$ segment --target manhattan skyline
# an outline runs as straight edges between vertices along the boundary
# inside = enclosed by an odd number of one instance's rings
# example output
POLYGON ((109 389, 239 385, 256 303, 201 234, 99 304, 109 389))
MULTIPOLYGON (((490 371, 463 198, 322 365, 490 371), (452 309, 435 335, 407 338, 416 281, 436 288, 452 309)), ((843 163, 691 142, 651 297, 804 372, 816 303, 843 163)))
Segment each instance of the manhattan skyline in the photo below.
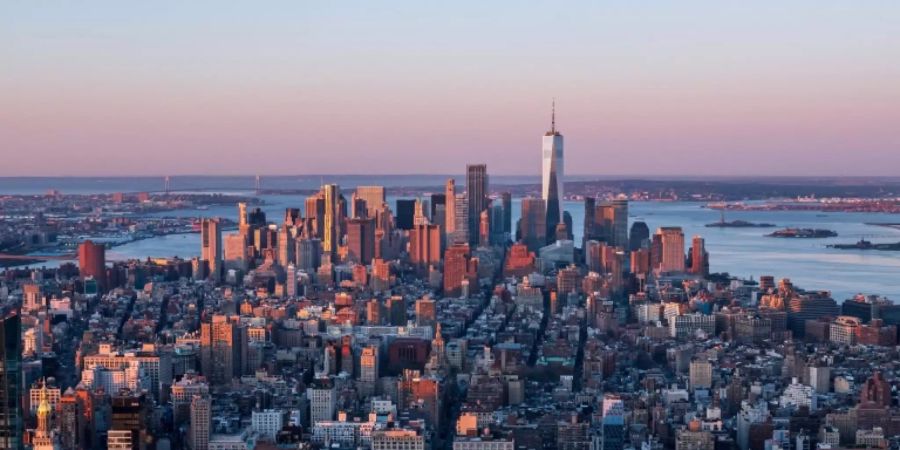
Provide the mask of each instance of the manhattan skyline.
POLYGON ((568 137, 566 173, 574 175, 698 176, 891 175, 900 163, 900 134, 894 125, 900 117, 900 62, 887 56, 900 50, 896 25, 900 7, 891 2, 868 2, 861 7, 828 2, 757 3, 749 6, 712 3, 647 5, 458 4, 452 7, 398 3, 390 6, 272 4, 270 8, 206 3, 138 5, 94 1, 77 5, 12 2, 0 22, 0 38, 13 45, 0 47, 0 56, 10 64, 0 79, 6 107, 0 114, 0 133, 5 154, 26 156, 5 159, 0 176, 229 175, 253 172, 272 175, 326 173, 366 174, 437 173, 471 162, 484 162, 498 175, 538 174, 541 162, 534 142, 548 126, 548 104, 556 96, 558 120, 568 137))

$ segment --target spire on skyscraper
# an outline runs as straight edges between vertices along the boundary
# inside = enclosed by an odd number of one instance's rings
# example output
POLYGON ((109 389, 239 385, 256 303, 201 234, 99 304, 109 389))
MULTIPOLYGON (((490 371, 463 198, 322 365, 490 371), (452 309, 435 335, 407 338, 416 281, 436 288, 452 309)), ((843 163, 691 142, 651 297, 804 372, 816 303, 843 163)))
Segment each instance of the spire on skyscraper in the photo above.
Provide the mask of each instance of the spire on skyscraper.
POLYGON ((552 105, 551 124, 551 133, 555 133, 555 96, 552 101, 552 105))

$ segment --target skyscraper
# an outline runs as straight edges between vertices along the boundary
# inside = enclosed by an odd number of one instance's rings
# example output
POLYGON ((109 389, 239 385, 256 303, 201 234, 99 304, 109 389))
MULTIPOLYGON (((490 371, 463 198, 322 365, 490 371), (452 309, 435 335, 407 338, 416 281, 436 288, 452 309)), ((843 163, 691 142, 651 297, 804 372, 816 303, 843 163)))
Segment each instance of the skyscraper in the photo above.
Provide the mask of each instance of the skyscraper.
POLYGON ((201 223, 201 255, 200 260, 204 262, 208 268, 209 272, 209 277, 214 280, 219 280, 221 268, 222 254, 222 236, 220 222, 218 218, 213 218, 209 219, 203 219, 201 223))
POLYGON ((324 253, 334 256, 340 244, 339 240, 341 236, 340 232, 342 215, 340 211, 340 189, 338 185, 334 184, 328 184, 321 187, 324 194, 324 214, 322 240, 324 253))
POLYGON ((410 230, 413 228, 416 209, 416 200, 412 199, 396 199, 396 220, 397 228, 403 230, 410 230))
POLYGON ((16 450, 22 448, 23 422, 21 399, 23 380, 23 374, 21 366, 21 319, 17 311, 4 311, 0 324, 0 359, 2 363, 0 367, 0 449, 7 450, 16 450))
POLYGON ((455 232, 456 218, 456 203, 455 180, 451 178, 447 180, 445 188, 445 220, 444 224, 445 228, 445 233, 448 237, 455 232))
POLYGON ((487 208, 488 202, 488 176, 485 164, 476 164, 472 165, 467 165, 467 189, 468 211, 468 237, 470 245, 477 245, 481 213, 487 208))
POLYGON ((628 245, 628 200, 624 198, 618 198, 610 201, 612 216, 610 220, 611 227, 610 232, 610 243, 614 246, 625 249, 628 245))
POLYGON ((547 243, 546 230, 546 204, 543 199, 535 198, 526 198, 522 200, 519 236, 521 240, 525 243, 530 251, 536 252, 547 243))
POLYGON ((347 221, 347 235, 348 259, 363 265, 368 265, 374 257, 375 253, 375 220, 355 218, 347 221))
POLYGON ((554 104, 550 131, 546 132, 543 138, 542 153, 542 196, 546 206, 546 234, 548 242, 555 233, 556 225, 562 221, 563 217, 562 211, 563 207, 562 201, 564 194, 563 188, 564 178, 564 149, 563 136, 555 128, 555 101, 554 104))
POLYGON ((685 272, 685 254, 684 235, 681 227, 660 227, 656 234, 659 235, 661 242, 661 258, 659 268, 661 272, 685 272))
POLYGON ((457 194, 454 203, 455 211, 453 216, 455 220, 454 231, 452 234, 447 233, 448 239, 448 244, 469 243, 469 230, 468 226, 469 222, 469 216, 468 197, 464 194, 457 194))
POLYGON ((436 265, 440 262, 441 254, 441 246, 440 229, 439 225, 425 224, 415 225, 413 230, 410 231, 409 248, 410 261, 422 272, 426 272, 430 265, 436 265))
POLYGON ((385 190, 384 186, 358 186, 356 189, 356 197, 366 201, 367 217, 375 217, 375 211, 382 208, 386 201, 385 190))
POLYGON ((649 240, 650 236, 649 228, 644 221, 638 220, 633 223, 631 227, 629 239, 629 251, 635 251, 641 248, 645 240, 649 240))
POLYGON ((513 233, 511 217, 512 217, 512 194, 509 192, 501 192, 501 205, 503 209, 503 225, 502 230, 503 232, 511 235, 513 233))
POLYGON ((207 395, 194 395, 191 401, 190 414, 190 446, 192 450, 207 450, 209 447, 209 441, 212 429, 211 424, 211 398, 207 395))
POLYGON ((103 244, 96 244, 90 240, 86 240, 79 245, 78 249, 79 267, 79 271, 82 278, 91 277, 95 279, 102 289, 108 288, 106 280, 105 247, 103 244))
POLYGON ((691 249, 691 261, 690 272, 698 275, 705 276, 709 275, 709 269, 708 254, 705 248, 705 240, 699 235, 693 237, 691 249))

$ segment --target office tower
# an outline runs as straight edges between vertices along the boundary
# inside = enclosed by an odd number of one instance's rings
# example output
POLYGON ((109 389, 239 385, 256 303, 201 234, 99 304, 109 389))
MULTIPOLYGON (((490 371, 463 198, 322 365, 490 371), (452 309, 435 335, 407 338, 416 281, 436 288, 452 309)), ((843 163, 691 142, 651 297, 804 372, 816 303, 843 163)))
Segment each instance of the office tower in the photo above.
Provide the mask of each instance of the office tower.
POLYGON ((86 240, 80 244, 78 248, 79 270, 81 278, 92 277, 95 279, 102 290, 108 289, 107 283, 105 257, 105 246, 102 244, 96 244, 90 240, 86 240))
POLYGON ((229 383, 233 377, 241 375, 241 361, 242 349, 246 343, 246 339, 242 337, 241 332, 245 329, 238 327, 237 318, 224 315, 214 315, 209 322, 201 323, 201 370, 206 379, 213 385, 229 383))
POLYGON ((333 256, 337 251, 340 244, 341 232, 341 224, 343 216, 341 212, 341 203, 340 199, 341 195, 339 186, 335 184, 328 184, 322 187, 323 195, 324 193, 325 211, 323 225, 323 232, 322 236, 323 252, 328 255, 333 256))
POLYGON ((445 219, 444 223, 446 236, 451 236, 456 230, 456 203, 455 180, 451 178, 447 180, 445 187, 445 219))
POLYGON ((241 227, 248 225, 247 204, 244 202, 238 202, 238 226, 241 227))
POLYGON ((467 185, 468 217, 468 237, 470 245, 476 245, 479 234, 479 227, 481 212, 487 208, 488 202, 488 187, 489 183, 486 165, 482 164, 477 164, 473 165, 467 165, 467 185))
POLYGON ((220 278, 222 255, 222 236, 220 222, 218 218, 208 219, 204 218, 201 222, 201 255, 200 259, 209 270, 209 277, 217 282, 220 278))
POLYGON ((436 303, 433 299, 427 298, 417 299, 415 303, 416 325, 419 326, 434 326, 436 322, 436 303))
MULTIPOLYGON (((366 394, 370 395, 374 393, 374 389, 379 377, 379 349, 377 345, 370 345, 363 348, 360 354, 360 364, 359 381, 366 394)), ((377 304, 377 301, 373 300, 377 304)))
POLYGON ((323 421, 330 421, 334 419, 336 404, 336 391, 334 386, 330 379, 322 377, 318 377, 312 381, 306 392, 308 400, 310 404, 310 422, 313 426, 316 422, 323 421))
POLYGON ((454 244, 445 251, 444 264, 444 284, 443 282, 444 295, 448 297, 459 297, 463 292, 463 284, 474 284, 477 280, 477 266, 474 261, 470 261, 470 248, 468 244, 454 244))
POLYGON ((446 195, 442 193, 437 194, 433 193, 429 195, 430 205, 430 209, 429 214, 431 223, 440 225, 444 226, 444 215, 440 219, 436 216, 439 214, 438 211, 445 211, 446 203, 446 195))
POLYGON ((655 235, 659 236, 661 245, 661 256, 659 268, 661 272, 685 272, 685 254, 684 235, 681 227, 660 227, 655 235))
POLYGON ((325 202, 324 194, 320 192, 308 197, 305 202, 305 215, 307 220, 311 222, 313 228, 306 233, 311 237, 324 238, 325 202))
POLYGON ((505 214, 506 211, 501 204, 497 204, 490 207, 490 220, 489 224, 490 228, 490 236, 489 243, 492 245, 505 245, 508 241, 508 232, 504 230, 505 214))
POLYGON ((641 248, 644 244, 644 242, 650 240, 650 232, 649 228, 645 222, 638 220, 633 223, 630 232, 628 250, 631 251, 635 251, 641 248))
POLYGON ((44 307, 44 298, 40 284, 30 283, 22 285, 23 293, 23 309, 27 312, 36 311, 44 307))
POLYGON ((348 252, 347 256, 349 260, 365 265, 370 264, 375 254, 375 219, 351 219, 347 221, 347 240, 348 252))
POLYGON ((628 236, 628 200, 624 198, 617 198, 610 202, 612 216, 610 222, 611 226, 610 231, 610 243, 614 246, 626 249, 629 243, 628 236))
POLYGON ((298 269, 302 270, 308 273, 312 273, 319 267, 321 260, 321 240, 317 238, 308 239, 302 238, 296 241, 297 248, 296 253, 298 269))
POLYGON ((294 237, 290 225, 284 224, 279 228, 277 236, 278 252, 278 263, 283 266, 287 266, 288 264, 292 264, 295 260, 296 245, 294 241, 294 237))
POLYGON ((240 234, 232 233, 224 236, 224 265, 226 270, 231 269, 246 270, 248 266, 249 255, 245 237, 240 234))
POLYGON ((208 450, 212 426, 211 405, 211 398, 207 395, 197 394, 192 397, 190 411, 190 446, 191 450, 208 450))
POLYGON ((398 382, 397 390, 398 400, 398 410, 403 411, 415 410, 419 411, 424 415, 429 426, 439 430, 441 415, 441 389, 440 382, 434 378, 421 376, 420 372, 416 370, 405 369, 398 382))
POLYGON ((385 188, 382 186, 358 186, 356 189, 356 197, 365 201, 367 214, 367 217, 375 217, 375 210, 380 210, 386 202, 385 188))
POLYGON ((148 416, 146 399, 144 394, 132 393, 128 391, 122 391, 122 393, 111 396, 111 419, 110 436, 115 431, 115 442, 119 448, 134 450, 143 449, 145 440, 147 436, 147 426, 148 416), (130 440, 130 447, 125 443, 130 440))
POLYGON ((2 362, 0 366, 0 449, 9 450, 21 449, 23 444, 23 419, 21 398, 23 383, 23 374, 21 366, 21 319, 18 312, 6 310, 0 323, 0 346, 2 362))
POLYGON ((695 360, 690 362, 689 371, 690 390, 704 389, 708 389, 712 387, 712 383, 713 365, 707 360, 695 360))
POLYGON ((60 447, 66 450, 77 449, 81 441, 80 439, 82 427, 80 425, 82 418, 79 412, 79 405, 74 390, 69 390, 61 396, 57 409, 58 413, 58 422, 60 442, 60 447))
POLYGON ((605 394, 602 403, 602 433, 601 450, 620 450, 624 448, 625 432, 624 422, 625 410, 623 400, 618 396, 614 394, 605 394))
POLYGON ((555 128, 555 101, 551 121, 551 130, 544 134, 542 146, 542 198, 545 203, 546 210, 545 221, 547 228, 545 234, 548 241, 555 235, 556 225, 562 221, 562 216, 564 192, 564 149, 563 136, 555 128))
POLYGON ((709 269, 708 254, 705 248, 705 240, 700 236, 694 236, 692 240, 691 253, 690 257, 691 259, 690 272, 704 277, 709 275, 709 269))
POLYGON ((428 208, 426 203, 422 202, 422 200, 416 197, 414 205, 413 226, 419 225, 421 224, 430 223, 426 211, 428 208))
POLYGON ((546 230, 546 205, 544 199, 534 198, 524 198, 521 204, 521 218, 519 224, 519 232, 520 240, 527 246, 530 251, 536 252, 547 243, 546 230))
POLYGON ((456 221, 453 234, 447 234, 449 243, 456 244, 469 243, 469 239, 468 216, 469 212, 468 201, 468 197, 464 194, 458 194, 454 202, 455 208, 454 217, 456 221))
POLYGON ((502 229, 504 233, 512 235, 513 231, 511 217, 512 219, 512 198, 510 192, 501 192, 501 204, 503 211, 503 225, 502 229))
POLYGON ((294 226, 301 217, 299 208, 285 208, 285 213, 284 217, 283 224, 291 226, 294 226))
POLYGON ((422 224, 416 225, 410 233, 409 244, 409 253, 411 263, 417 267, 420 272, 427 271, 428 267, 439 264, 441 256, 441 246, 440 225, 422 224))
POLYGON ((416 200, 410 199, 396 199, 396 224, 398 229, 405 230, 409 230, 413 228, 416 209, 416 200))
POLYGON ((596 207, 596 200, 592 197, 584 197, 584 213, 583 226, 582 249, 585 249, 587 242, 592 240, 596 241, 600 240, 595 233, 595 220, 594 222, 596 207))
POLYGON ((403 297, 395 294, 386 300, 385 305, 386 312, 388 316, 388 320, 392 326, 403 326, 407 325, 407 308, 406 303, 403 297))
POLYGON ((488 208, 480 213, 479 223, 478 246, 490 246, 491 232, 490 212, 488 208))
POLYGON ((364 218, 368 217, 368 210, 366 205, 366 201, 358 196, 358 192, 354 191, 351 196, 350 207, 350 218, 364 218))

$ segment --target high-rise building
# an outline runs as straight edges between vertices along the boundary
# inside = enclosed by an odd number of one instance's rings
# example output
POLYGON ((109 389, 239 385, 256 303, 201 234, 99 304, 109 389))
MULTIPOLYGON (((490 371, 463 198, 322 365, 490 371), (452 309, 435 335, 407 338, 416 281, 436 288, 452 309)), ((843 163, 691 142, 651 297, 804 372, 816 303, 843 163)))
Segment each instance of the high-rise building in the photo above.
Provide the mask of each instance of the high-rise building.
POLYGON ((472 270, 470 259, 470 248, 468 244, 454 244, 445 250, 444 265, 444 295, 448 297, 457 297, 461 295, 464 281, 469 280, 471 274, 476 271, 472 270))
MULTIPOLYGON (((375 386, 379 378, 379 353, 377 345, 371 345, 363 348, 360 354, 360 362, 359 381, 363 390, 370 394, 374 392, 375 386)), ((377 306, 377 301, 373 300, 377 306)))
POLYGON ((337 251, 340 244, 341 232, 341 227, 343 216, 341 209, 341 194, 339 186, 335 184, 327 184, 321 188, 324 194, 325 212, 323 224, 324 232, 322 235, 323 253, 333 256, 337 251))
POLYGON ((225 384, 230 382, 233 377, 240 376, 242 369, 242 358, 247 342, 245 328, 240 327, 236 316, 214 315, 208 323, 201 323, 201 370, 203 374, 211 384, 225 384))
POLYGON ((632 225, 630 230, 628 250, 633 252, 641 248, 644 244, 644 242, 650 239, 650 232, 649 228, 645 222, 637 219, 632 225))
POLYGON ((416 200, 412 199, 396 199, 396 224, 398 229, 404 230, 408 230, 412 229, 414 222, 416 206, 416 200))
POLYGON ((464 194, 458 194, 454 202, 455 208, 454 217, 456 222, 454 226, 455 231, 451 234, 447 234, 449 243, 454 244, 469 244, 469 230, 468 226, 469 222, 469 216, 468 197, 464 194))
POLYGON ((502 229, 504 233, 511 235, 513 233, 512 224, 512 196, 510 192, 501 192, 501 205, 503 209, 503 225, 502 229))
POLYGON ((365 265, 370 264, 375 254, 375 219, 368 219, 355 218, 347 221, 347 233, 348 259, 357 263, 365 265))
POLYGON ((470 245, 476 245, 479 234, 479 227, 481 212, 487 208, 488 202, 488 189, 489 183, 487 171, 485 164, 476 164, 472 165, 467 165, 467 186, 468 214, 468 237, 470 245))
POLYGON ((438 379, 430 377, 423 377, 419 371, 415 370, 405 369, 398 382, 397 390, 398 398, 398 408, 402 411, 413 409, 420 411, 425 417, 429 426, 439 430, 442 415, 441 404, 441 387, 438 379))
POLYGON ((211 402, 209 395, 194 395, 191 400, 190 415, 190 446, 191 450, 208 450, 212 427, 211 402))
POLYGON ((286 224, 280 227, 277 234, 278 254, 278 263, 283 266, 287 266, 295 261, 295 256, 296 246, 293 234, 290 226, 286 224))
POLYGON ((524 198, 521 204, 521 216, 519 224, 519 238, 528 248, 531 252, 536 252, 547 243, 546 229, 545 200, 537 198, 524 198))
POLYGON ((316 378, 307 389, 307 397, 310 404, 310 421, 312 425, 320 421, 330 421, 334 419, 336 404, 336 391, 334 386, 330 379, 326 378, 316 378))
POLYGON ((602 406, 602 435, 601 450, 620 450, 624 448, 625 432, 625 426, 624 421, 625 411, 624 402, 620 396, 613 394, 606 394, 603 399, 602 406))
POLYGON ((209 271, 209 277, 214 280, 219 280, 221 275, 222 255, 222 233, 219 218, 213 218, 211 219, 203 219, 201 222, 201 255, 200 260, 205 264, 209 271))
POLYGON ((563 221, 564 175, 564 143, 563 137, 555 128, 555 101, 551 123, 551 130, 544 134, 542 149, 542 198, 545 202, 546 212, 545 218, 546 228, 545 235, 548 241, 555 235, 556 225, 563 221))
POLYGON ((49 401, 46 383, 43 383, 40 393, 40 400, 36 410, 37 424, 32 442, 33 450, 56 450, 57 448, 53 440, 52 431, 50 422, 53 411, 49 401))
POLYGON ((239 228, 248 225, 247 204, 246 202, 238 202, 238 222, 239 228))
POLYGON ((660 237, 661 245, 661 258, 659 268, 661 272, 685 272, 685 253, 684 234, 681 227, 662 227, 658 229, 656 234, 660 237))
POLYGON ((693 236, 690 257, 691 259, 690 272, 698 275, 705 276, 709 275, 709 267, 708 254, 705 248, 705 240, 700 236, 693 236))
POLYGON ((322 192, 319 192, 308 197, 305 202, 305 213, 307 221, 311 224, 311 230, 307 230, 308 237, 313 237, 324 238, 325 198, 322 192))
POLYGON ((611 201, 610 204, 612 215, 610 222, 611 223, 610 234, 610 242, 613 246, 625 248, 629 245, 628 232, 628 200, 624 198, 618 198, 611 201))
POLYGON ((358 186, 356 189, 356 197, 365 201, 367 214, 367 217, 375 217, 375 211, 381 209, 386 202, 385 188, 382 186, 358 186))
POLYGON ((16 450, 23 448, 23 420, 21 396, 24 384, 21 363, 22 346, 21 341, 21 319, 18 312, 12 311, 5 311, 0 323, 0 361, 3 361, 0 365, 0 449, 16 450))
POLYGON ((584 214, 583 225, 582 248, 585 249, 588 241, 599 241, 598 237, 595 233, 595 220, 594 222, 596 207, 596 201, 594 197, 584 197, 584 214))
POLYGON ((78 248, 79 272, 82 278, 93 277, 97 282, 100 288, 104 290, 108 288, 107 283, 105 257, 105 246, 102 244, 96 244, 90 240, 86 240, 80 244, 78 248))
POLYGON ((421 271, 427 270, 429 266, 436 265, 440 262, 441 254, 441 246, 440 225, 422 224, 416 225, 410 233, 409 248, 410 261, 414 265, 421 271))
POLYGON ((122 390, 119 394, 111 396, 111 424, 110 431, 116 431, 120 433, 117 440, 123 448, 125 439, 130 435, 131 446, 128 450, 139 450, 144 448, 144 442, 148 435, 147 424, 148 419, 147 402, 145 395, 122 390))
POLYGON ((451 178, 447 180, 445 188, 445 199, 446 203, 445 208, 445 219, 444 223, 445 227, 445 233, 448 237, 456 231, 456 201, 455 180, 451 178))

